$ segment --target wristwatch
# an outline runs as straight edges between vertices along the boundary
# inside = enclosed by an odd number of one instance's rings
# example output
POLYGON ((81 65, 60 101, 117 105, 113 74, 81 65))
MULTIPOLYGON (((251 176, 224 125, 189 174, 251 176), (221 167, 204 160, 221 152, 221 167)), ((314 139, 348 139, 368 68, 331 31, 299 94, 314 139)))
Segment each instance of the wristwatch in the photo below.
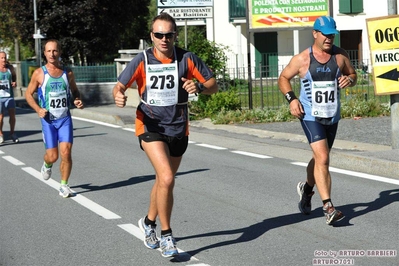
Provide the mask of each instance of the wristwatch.
POLYGON ((204 85, 201 83, 197 82, 196 84, 198 91, 199 94, 203 92, 205 89, 204 85))
POLYGON ((354 80, 349 76, 347 76, 351 84, 354 83, 354 80))

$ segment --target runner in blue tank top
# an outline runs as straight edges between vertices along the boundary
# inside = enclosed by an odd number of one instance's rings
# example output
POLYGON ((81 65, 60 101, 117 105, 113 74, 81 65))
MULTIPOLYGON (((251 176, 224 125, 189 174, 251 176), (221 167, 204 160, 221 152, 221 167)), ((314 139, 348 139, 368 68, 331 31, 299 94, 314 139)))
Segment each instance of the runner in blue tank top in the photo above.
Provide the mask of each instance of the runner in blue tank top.
POLYGON ((13 66, 8 63, 7 59, 7 55, 4 51, 0 51, 0 144, 4 142, 3 127, 3 118, 8 110, 10 129, 9 136, 16 144, 19 140, 15 132, 16 116, 14 95, 13 90, 16 86, 16 74, 13 66))
POLYGON ((57 161, 59 156, 61 156, 60 168, 61 176, 61 182, 59 191, 59 195, 65 198, 75 195, 69 187, 68 182, 72 167, 72 162, 71 153, 73 141, 73 126, 70 111, 70 104, 72 100, 75 106, 80 109, 84 108, 80 97, 80 93, 76 85, 74 76, 72 71, 65 68, 60 63, 61 48, 58 40, 48 40, 45 45, 44 50, 44 54, 47 62, 45 66, 39 68, 34 71, 26 92, 26 99, 28 103, 37 113, 41 120, 44 144, 46 151, 44 158, 44 162, 41 169, 42 176, 46 181, 51 177, 52 171, 52 165, 57 161), (37 92, 39 104, 33 97, 34 92, 37 92))
POLYGON ((344 218, 344 214, 335 208, 331 201, 331 176, 329 170, 329 154, 335 138, 340 117, 340 90, 355 85, 357 78, 356 72, 350 62, 348 55, 343 49, 333 45, 334 37, 338 33, 334 19, 327 16, 323 16, 316 19, 313 29, 314 44, 299 54, 294 56, 289 63, 283 70, 278 81, 279 88, 289 102, 291 114, 299 119, 313 152, 313 157, 310 161, 307 168, 307 182, 298 182, 297 189, 300 199, 298 206, 302 214, 311 214, 311 198, 314 193, 312 188, 316 185, 323 204, 323 210, 327 224, 331 224, 344 218), (299 99, 293 93, 290 80, 298 75, 301 83, 301 89, 299 99))

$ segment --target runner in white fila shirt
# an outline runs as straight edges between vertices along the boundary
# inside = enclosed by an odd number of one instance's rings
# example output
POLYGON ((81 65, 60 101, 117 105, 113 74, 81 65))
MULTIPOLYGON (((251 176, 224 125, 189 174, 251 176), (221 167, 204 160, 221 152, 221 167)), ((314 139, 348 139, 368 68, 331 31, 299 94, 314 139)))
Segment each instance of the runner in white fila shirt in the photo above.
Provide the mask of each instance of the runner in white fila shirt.
POLYGON ((80 99, 80 94, 75 82, 75 79, 72 71, 62 66, 60 61, 61 49, 59 42, 56 40, 48 40, 45 45, 44 50, 44 54, 47 62, 45 66, 34 71, 26 92, 26 99, 28 103, 37 113, 41 120, 43 135, 43 139, 46 151, 44 158, 44 162, 41 169, 42 176, 46 181, 51 177, 53 164, 61 157, 60 167, 61 177, 61 182, 59 191, 59 195, 65 198, 73 196, 74 194, 69 187, 68 182, 72 167, 72 160, 71 153, 73 141, 73 127, 71 115, 69 110, 72 99, 75 107, 82 109, 84 105, 80 99), (39 104, 34 100, 33 95, 37 90, 39 104))
POLYGON ((279 87, 289 103, 291 114, 300 119, 304 131, 307 137, 313 152, 313 157, 310 161, 307 168, 307 182, 298 182, 297 191, 300 197, 299 208, 303 214, 311 214, 311 198, 314 193, 312 188, 316 185, 323 204, 323 209, 327 224, 331 224, 344 218, 343 214, 332 205, 331 198, 331 176, 329 170, 329 154, 335 138, 340 117, 340 90, 356 84, 357 77, 356 72, 350 62, 348 55, 343 49, 333 45, 334 37, 338 33, 334 19, 325 15, 316 19, 313 30, 314 44, 299 54, 294 56, 282 72, 278 81, 279 87), (300 77, 301 85, 300 97, 297 99, 289 81, 297 75, 300 77))

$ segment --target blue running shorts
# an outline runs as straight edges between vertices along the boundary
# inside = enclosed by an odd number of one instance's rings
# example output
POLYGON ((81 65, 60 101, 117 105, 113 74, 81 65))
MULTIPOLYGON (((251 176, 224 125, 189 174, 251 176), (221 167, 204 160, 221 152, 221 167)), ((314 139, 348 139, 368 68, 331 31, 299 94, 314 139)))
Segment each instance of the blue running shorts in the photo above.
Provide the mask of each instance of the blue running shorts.
POLYGON ((9 109, 12 109, 16 107, 14 98, 10 97, 11 98, 0 98, 0 114, 5 114, 5 111, 9 109))
POLYGON ((331 149, 333 145, 336 135, 338 127, 338 123, 336 123, 328 125, 323 124, 316 121, 310 121, 300 120, 301 122, 302 127, 308 140, 309 144, 320 140, 327 139, 327 141, 329 149, 331 149))
POLYGON ((49 149, 57 147, 59 142, 66 142, 73 143, 73 125, 71 116, 67 116, 56 120, 50 120, 46 118, 41 118, 42 127, 43 141, 46 149, 49 149))

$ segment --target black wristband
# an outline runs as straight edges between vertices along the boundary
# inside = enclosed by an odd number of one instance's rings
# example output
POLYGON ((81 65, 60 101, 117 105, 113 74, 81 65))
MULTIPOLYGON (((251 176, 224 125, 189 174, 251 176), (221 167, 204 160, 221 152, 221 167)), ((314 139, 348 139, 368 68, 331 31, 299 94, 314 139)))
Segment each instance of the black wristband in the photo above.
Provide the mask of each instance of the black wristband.
POLYGON ((294 100, 297 99, 297 98, 294 93, 293 91, 290 91, 286 93, 285 96, 285 97, 288 102, 289 103, 290 103, 294 100))
POLYGON ((197 94, 198 92, 199 94, 203 92, 205 89, 204 85, 201 83, 198 82, 197 81, 196 86, 198 90, 197 94))

